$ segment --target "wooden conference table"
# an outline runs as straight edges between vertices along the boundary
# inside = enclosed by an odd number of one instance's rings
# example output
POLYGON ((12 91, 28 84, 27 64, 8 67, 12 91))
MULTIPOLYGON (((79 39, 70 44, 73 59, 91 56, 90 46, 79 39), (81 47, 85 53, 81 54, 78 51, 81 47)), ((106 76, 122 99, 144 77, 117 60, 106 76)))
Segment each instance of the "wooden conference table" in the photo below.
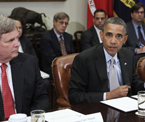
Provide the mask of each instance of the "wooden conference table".
POLYGON ((126 113, 116 109, 108 106, 99 102, 93 102, 95 103, 90 103, 78 105, 75 105, 71 106, 71 109, 75 111, 79 112, 86 115, 89 114, 100 112, 101 112, 104 122, 145 122, 145 116, 144 118, 136 115, 135 112, 137 111, 134 111, 126 113), (108 110, 113 110, 115 111, 117 116, 114 119, 114 117, 110 119, 113 119, 109 121, 108 118, 108 110))

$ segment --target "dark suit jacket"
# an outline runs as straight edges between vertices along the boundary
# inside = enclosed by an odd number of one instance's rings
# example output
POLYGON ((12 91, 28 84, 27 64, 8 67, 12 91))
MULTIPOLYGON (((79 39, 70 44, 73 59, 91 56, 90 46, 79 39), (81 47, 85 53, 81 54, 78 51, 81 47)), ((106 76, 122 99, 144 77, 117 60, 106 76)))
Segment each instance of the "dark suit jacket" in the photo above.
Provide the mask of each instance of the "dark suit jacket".
MULTIPOLYGON (((139 42, 137 36, 135 32, 134 25, 133 27, 132 21, 126 24, 127 25, 127 29, 128 39, 125 44, 125 46, 132 50, 134 53, 135 49, 135 48, 139 48, 139 42)), ((142 26, 145 34, 145 24, 143 22, 142 26)))
MULTIPOLYGON (((41 50, 41 56, 42 70, 47 73, 50 74, 51 79, 52 77, 51 64, 54 58, 61 56, 62 56, 60 45, 59 41, 55 33, 54 34, 54 30, 53 29, 49 31, 45 34, 43 36, 41 40, 40 48, 41 50)), ((65 46, 66 48, 67 54, 71 54, 74 53, 73 45, 72 40, 72 36, 69 34, 65 32, 63 34, 65 46)))
POLYGON ((25 53, 33 55, 37 57, 35 50, 31 42, 31 41, 24 37, 22 37, 18 40, 20 40, 21 45, 24 52, 25 53))
POLYGON ((86 31, 82 33, 81 38, 81 47, 82 51, 87 49, 91 47, 100 43, 98 35, 93 25, 92 27, 87 30, 86 31))
MULTIPOLYGON (((139 46, 139 42, 135 31, 134 27, 132 23, 132 21, 128 23, 127 24, 127 29, 128 39, 125 44, 124 46, 133 51, 133 54, 135 52, 135 48, 141 48, 139 46)), ((142 54, 135 54, 135 65, 137 65, 137 63, 140 58, 145 56, 145 53, 140 53, 142 54)), ((145 24, 143 22, 142 26, 145 34, 145 24)))
MULTIPOLYGON (((18 55, 19 56, 11 60, 10 62, 12 74, 12 79, 14 92, 15 100, 16 107, 17 113, 23 113, 30 114, 30 111, 36 109, 48 110, 49 104, 48 94, 46 93, 42 78, 41 79, 40 72, 36 58, 36 57, 27 54, 21 53, 18 55)), ((0 91, 0 93, 0 120, 4 118, 3 106, 2 95, 0 91)))
MULTIPOLYGON (((71 76, 69 84, 69 100, 71 104, 78 104, 92 102, 98 101, 102 101, 104 92, 108 92, 110 91, 108 87, 109 85, 108 77, 107 72, 107 68, 105 56, 102 43, 98 45, 93 47, 85 51, 76 56, 72 65, 71 72, 71 76)), ((144 86, 142 81, 139 81, 138 76, 135 71, 134 62, 134 58, 133 54, 130 50, 123 48, 118 52, 118 57, 120 61, 121 70, 122 72, 123 84, 131 86, 131 88, 128 93, 129 96, 132 95, 132 89, 136 91, 138 91, 140 89, 144 89, 143 85, 144 86)))

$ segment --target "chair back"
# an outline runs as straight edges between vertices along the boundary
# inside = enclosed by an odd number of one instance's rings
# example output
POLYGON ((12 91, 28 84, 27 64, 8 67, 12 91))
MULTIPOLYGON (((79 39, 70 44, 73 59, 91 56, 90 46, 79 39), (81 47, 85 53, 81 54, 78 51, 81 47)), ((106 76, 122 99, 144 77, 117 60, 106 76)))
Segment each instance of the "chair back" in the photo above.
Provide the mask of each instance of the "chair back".
POLYGON ((57 103, 59 107, 67 107, 71 106, 68 99, 68 90, 69 82, 71 75, 70 76, 70 71, 74 57, 79 53, 73 53, 75 54, 71 54, 63 56, 58 57, 53 60, 52 65, 52 71, 54 80, 54 84, 56 89, 57 98, 59 99, 56 100, 56 104, 57 103))
POLYGON ((141 81, 145 81, 145 57, 141 57, 143 58, 140 58, 137 64, 136 71, 139 76, 139 78, 141 81))
POLYGON ((32 38, 32 44, 33 44, 36 51, 37 56, 38 56, 39 59, 40 57, 40 43, 41 37, 44 35, 41 33, 37 33, 33 35, 32 38))
POLYGON ((82 35, 83 31, 76 31, 74 34, 75 39, 77 46, 77 52, 80 52, 81 50, 80 41, 81 43, 81 33, 82 35))

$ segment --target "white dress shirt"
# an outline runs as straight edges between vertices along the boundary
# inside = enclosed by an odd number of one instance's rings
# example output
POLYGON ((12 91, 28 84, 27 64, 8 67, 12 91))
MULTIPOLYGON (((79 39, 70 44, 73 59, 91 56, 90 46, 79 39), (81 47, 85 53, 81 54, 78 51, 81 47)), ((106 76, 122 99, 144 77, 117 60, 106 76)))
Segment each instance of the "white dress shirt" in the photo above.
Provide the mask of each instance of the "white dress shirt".
POLYGON ((102 30, 98 29, 94 24, 94 27, 96 31, 99 38, 100 43, 102 43, 102 41, 100 37, 100 31, 102 30))

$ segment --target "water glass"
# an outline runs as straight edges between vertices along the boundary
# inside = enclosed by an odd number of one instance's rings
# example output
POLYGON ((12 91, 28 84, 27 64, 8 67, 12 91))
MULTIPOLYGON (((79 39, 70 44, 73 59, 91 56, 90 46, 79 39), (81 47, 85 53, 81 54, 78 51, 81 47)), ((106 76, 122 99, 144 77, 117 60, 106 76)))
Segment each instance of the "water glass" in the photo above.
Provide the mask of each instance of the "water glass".
POLYGON ((141 116, 145 116, 145 91, 139 91, 138 94, 138 112, 141 116))
POLYGON ((31 111, 31 122, 45 122, 45 111, 43 110, 35 110, 31 111))

